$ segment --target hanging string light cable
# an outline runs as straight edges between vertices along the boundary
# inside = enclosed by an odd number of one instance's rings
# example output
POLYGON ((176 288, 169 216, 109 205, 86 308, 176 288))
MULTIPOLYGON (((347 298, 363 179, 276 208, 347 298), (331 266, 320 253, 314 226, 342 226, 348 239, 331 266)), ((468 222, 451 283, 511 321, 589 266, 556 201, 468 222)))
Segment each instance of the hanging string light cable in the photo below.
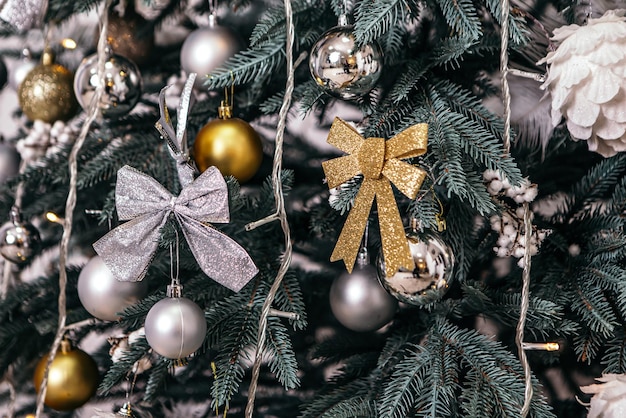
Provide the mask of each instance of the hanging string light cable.
MULTIPOLYGON (((66 323, 67 316, 66 303, 66 296, 67 274, 66 268, 69 251, 69 244, 72 231, 73 213, 76 205, 78 170, 78 154, 87 137, 92 124, 99 115, 99 105, 105 87, 104 83, 99 82, 87 112, 88 115, 82 126, 81 131, 72 148, 68 158, 70 178, 69 189, 65 209, 65 217, 63 221, 63 231, 60 245, 59 266, 58 327, 47 361, 37 398, 36 418, 41 418, 47 391, 48 372, 67 330, 66 323)), ((106 59, 107 31, 108 9, 112 0, 107 0, 100 17, 101 27, 97 49, 98 57, 98 76, 102 81, 106 59)))
POLYGON ((276 212, 261 220, 246 225, 246 230, 251 230, 271 221, 279 220, 283 231, 285 249, 279 269, 262 307, 257 338, 256 351, 245 414, 245 418, 252 418, 254 410, 254 405, 265 343, 267 328, 267 320, 271 310, 273 301, 285 275, 291 263, 292 255, 292 245, 290 231, 285 208, 281 177, 282 166, 283 140, 289 108, 291 104, 294 82, 293 46, 295 36, 295 30, 293 20, 291 0, 284 0, 285 22, 287 31, 285 52, 287 72, 287 80, 283 102, 280 109, 275 141, 275 149, 272 173, 272 180, 274 196, 276 207, 276 212))
MULTIPOLYGON (((521 411, 521 417, 524 418, 528 415, 533 395, 532 378, 530 366, 524 348, 524 331, 527 314, 529 307, 531 257, 530 253, 532 224, 529 203, 525 202, 523 206, 524 214, 524 248, 522 282, 522 286, 520 306, 520 314, 516 329, 516 342, 519 358, 523 367, 525 384, 524 401, 521 411)), ((504 137, 503 142, 505 154, 510 154, 511 142, 511 99, 508 81, 508 48, 510 9, 509 0, 501 0, 501 39, 500 72, 502 80, 502 93, 504 108, 504 137)))

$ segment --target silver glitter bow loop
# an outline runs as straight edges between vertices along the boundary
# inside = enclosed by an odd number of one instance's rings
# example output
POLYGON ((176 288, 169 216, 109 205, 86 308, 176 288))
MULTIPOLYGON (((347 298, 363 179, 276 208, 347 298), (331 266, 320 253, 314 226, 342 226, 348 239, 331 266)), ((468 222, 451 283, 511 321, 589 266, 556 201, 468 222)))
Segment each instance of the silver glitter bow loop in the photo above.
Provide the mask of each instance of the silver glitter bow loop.
POLYGON ((93 244, 94 249, 102 258, 116 279, 122 281, 138 281, 143 279, 158 247, 160 230, 172 212, 179 224, 194 256, 203 272, 217 282, 230 289, 237 292, 251 280, 259 271, 245 250, 231 238, 205 223, 210 222, 224 223, 229 221, 228 195, 226 183, 217 168, 211 167, 183 189, 179 196, 174 196, 153 178, 128 166, 124 166, 118 172, 116 187, 116 206, 120 220, 128 220, 93 244))
POLYGON ((170 118, 168 109, 166 105, 165 92, 169 86, 164 87, 160 92, 159 99, 160 118, 154 125, 167 142, 170 155, 175 159, 178 175, 182 187, 184 187, 193 181, 195 170, 190 164, 189 151, 188 153, 186 127, 189 110, 194 101, 193 88, 197 73, 190 73, 183 89, 180 99, 177 115, 177 126, 175 131, 170 118))
POLYGON ((19 32, 24 32, 30 29, 41 26, 48 6, 48 0, 0 0, 0 19, 7 23, 19 32))

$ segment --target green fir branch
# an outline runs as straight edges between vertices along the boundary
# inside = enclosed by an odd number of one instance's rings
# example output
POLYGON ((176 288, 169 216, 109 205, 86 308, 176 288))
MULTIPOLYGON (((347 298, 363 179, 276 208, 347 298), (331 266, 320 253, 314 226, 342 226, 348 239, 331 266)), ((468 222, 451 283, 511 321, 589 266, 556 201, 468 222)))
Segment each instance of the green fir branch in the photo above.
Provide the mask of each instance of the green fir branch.
POLYGON ((408 3, 414 3, 403 0, 384 0, 386 1, 366 2, 362 2, 358 3, 355 12, 354 36, 358 44, 367 44, 379 38, 393 27, 400 26, 405 18, 405 14, 407 10, 408 3))
MULTIPOLYGON (((256 24, 250 37, 250 46, 255 48, 266 42, 271 41, 277 38, 283 38, 285 35, 285 21, 284 8, 281 4, 273 7, 268 8, 262 19, 256 24)), ((319 18, 324 10, 324 4, 319 1, 296 0, 292 2, 293 18, 296 23, 300 20, 306 22, 314 21, 319 18)))
POLYGON ((395 367, 390 379, 383 384, 381 398, 378 407, 378 413, 381 418, 402 418, 407 416, 413 410, 417 396, 419 396, 420 391, 425 390, 429 382, 429 377, 431 369, 431 352, 418 345, 409 345, 403 358, 395 367))
POLYGON ((277 71, 279 67, 283 64, 284 46, 284 37, 278 37, 269 42, 265 43, 257 48, 245 50, 240 52, 228 59, 226 63, 209 75, 204 87, 209 90, 212 90, 229 86, 234 84, 238 85, 247 83, 277 71))
POLYGON ((469 0, 446 1, 444 0, 435 0, 442 12, 448 25, 460 38, 465 39, 471 42, 479 39, 482 34, 481 24, 478 16, 478 12, 473 2, 469 0))
POLYGON ((342 385, 330 385, 325 392, 318 395, 309 403, 305 406, 298 418, 318 418, 324 416, 325 413, 348 399, 369 398, 369 393, 371 390, 371 382, 366 378, 360 378, 342 385))
POLYGON ((377 418, 375 402, 371 400, 365 399, 359 396, 351 398, 339 402, 331 407, 322 414, 320 418, 352 418, 356 416, 360 418, 377 418))
POLYGON ((270 355, 269 362, 270 371, 275 374, 277 379, 283 386, 287 390, 296 388, 300 386, 300 380, 298 376, 298 366, 290 336, 286 328, 282 323, 280 319, 275 317, 269 317, 267 321, 267 344, 266 348, 270 355))
POLYGON ((124 351, 124 353, 119 360, 113 363, 106 373, 99 385, 98 390, 98 394, 102 396, 109 394, 112 389, 120 382, 131 374, 134 366, 139 360, 148 355, 151 349, 145 337, 140 337, 131 344, 124 351))

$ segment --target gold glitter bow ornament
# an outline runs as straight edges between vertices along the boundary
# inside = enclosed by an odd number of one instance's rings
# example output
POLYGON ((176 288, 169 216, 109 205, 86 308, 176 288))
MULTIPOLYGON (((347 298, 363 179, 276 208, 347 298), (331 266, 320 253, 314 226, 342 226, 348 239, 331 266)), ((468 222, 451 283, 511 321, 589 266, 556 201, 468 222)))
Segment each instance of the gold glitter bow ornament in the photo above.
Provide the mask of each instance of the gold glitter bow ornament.
POLYGON ((424 123, 415 125, 401 132, 388 140, 374 137, 365 139, 349 125, 339 118, 335 118, 330 130, 327 142, 349 154, 321 163, 330 188, 334 188, 360 173, 364 176, 363 181, 331 257, 331 261, 344 260, 347 270, 351 272, 356 259, 371 207, 375 198, 377 203, 383 255, 386 267, 386 276, 392 276, 401 266, 412 270, 414 265, 405 235, 404 228, 391 186, 391 182, 404 194, 411 199, 415 198, 426 175, 425 171, 399 159, 415 157, 423 154, 427 151, 428 126, 424 123))

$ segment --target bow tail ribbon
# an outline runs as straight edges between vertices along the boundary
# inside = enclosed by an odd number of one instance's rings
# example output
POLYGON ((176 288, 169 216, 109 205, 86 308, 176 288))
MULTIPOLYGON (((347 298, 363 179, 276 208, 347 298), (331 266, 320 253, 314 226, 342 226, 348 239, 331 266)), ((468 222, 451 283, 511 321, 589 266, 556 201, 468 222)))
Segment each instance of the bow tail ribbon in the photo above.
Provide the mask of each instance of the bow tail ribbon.
POLYGON ((93 244, 94 249, 102 259, 113 275, 119 281, 141 281, 145 276, 151 261, 158 247, 160 230, 167 220, 167 216, 154 216, 154 214, 145 214, 120 225, 112 230, 93 244))
POLYGON ((226 235, 191 218, 176 213, 177 219, 192 253, 201 269, 205 274, 220 284, 236 292, 240 291, 259 271, 245 250, 236 242, 226 235))
POLYGON ((352 272, 361 243, 361 239, 366 226, 373 201, 376 200, 379 214, 379 221, 383 254, 385 261, 386 271, 392 275, 402 266, 412 269, 413 262, 410 251, 407 245, 403 226, 399 211, 395 202, 390 182, 384 178, 379 179, 368 179, 363 182, 355 199, 354 205, 347 218, 331 257, 331 261, 343 260, 349 273, 352 272))

